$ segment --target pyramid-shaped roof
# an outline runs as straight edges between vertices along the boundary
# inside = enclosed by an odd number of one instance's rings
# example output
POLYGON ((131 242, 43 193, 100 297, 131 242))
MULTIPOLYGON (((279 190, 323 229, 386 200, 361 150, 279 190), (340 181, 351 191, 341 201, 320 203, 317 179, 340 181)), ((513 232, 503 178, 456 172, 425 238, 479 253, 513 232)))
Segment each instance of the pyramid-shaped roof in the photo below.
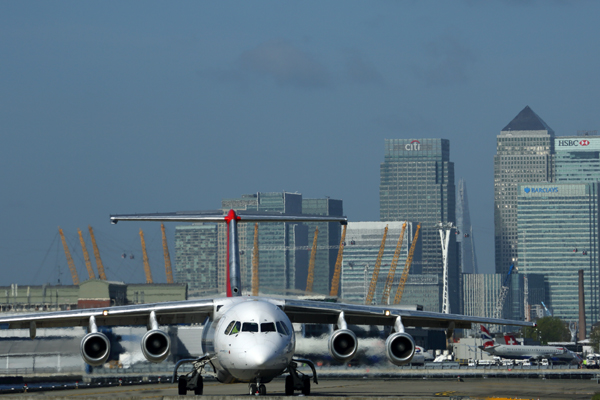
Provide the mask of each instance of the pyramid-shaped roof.
POLYGON ((501 130, 504 131, 538 131, 542 130, 551 131, 553 130, 528 106, 526 106, 506 127, 501 130))

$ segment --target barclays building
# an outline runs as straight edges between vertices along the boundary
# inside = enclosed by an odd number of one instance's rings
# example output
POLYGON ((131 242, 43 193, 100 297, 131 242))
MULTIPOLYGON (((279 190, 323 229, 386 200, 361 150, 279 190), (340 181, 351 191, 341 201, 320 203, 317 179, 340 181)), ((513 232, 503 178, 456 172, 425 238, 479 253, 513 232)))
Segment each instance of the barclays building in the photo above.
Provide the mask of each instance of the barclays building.
POLYGON ((518 261, 519 273, 534 274, 544 274, 546 278, 548 307, 552 310, 554 315, 565 321, 577 321, 579 316, 578 293, 578 270, 584 270, 584 284, 586 328, 588 335, 592 325, 598 322, 599 306, 599 294, 597 289, 600 282, 598 260, 598 198, 599 182, 583 183, 525 184, 518 185, 517 209, 518 233, 518 261))

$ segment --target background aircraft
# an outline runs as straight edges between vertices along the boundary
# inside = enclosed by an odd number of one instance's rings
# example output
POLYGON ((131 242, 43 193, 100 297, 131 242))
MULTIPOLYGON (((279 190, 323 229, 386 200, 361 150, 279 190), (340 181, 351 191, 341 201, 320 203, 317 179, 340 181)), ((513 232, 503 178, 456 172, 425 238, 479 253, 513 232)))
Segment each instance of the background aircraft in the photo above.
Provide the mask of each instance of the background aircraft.
POLYGON ((543 359, 547 359, 555 362, 580 363, 581 359, 577 354, 564 347, 551 346, 519 345, 514 336, 510 335, 505 335, 504 337, 506 344, 496 344, 487 329, 481 324, 481 336, 484 341, 481 349, 492 355, 510 359, 529 359, 539 361, 543 359))

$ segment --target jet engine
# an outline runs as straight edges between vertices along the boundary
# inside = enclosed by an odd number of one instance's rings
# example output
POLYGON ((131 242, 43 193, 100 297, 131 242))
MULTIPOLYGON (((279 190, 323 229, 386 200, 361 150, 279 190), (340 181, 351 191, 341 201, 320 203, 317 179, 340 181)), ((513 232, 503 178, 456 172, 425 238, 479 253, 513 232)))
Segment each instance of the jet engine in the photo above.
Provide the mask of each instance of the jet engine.
POLYGON ((92 366, 99 366, 103 364, 108 360, 110 353, 110 342, 105 334, 98 332, 93 332, 85 335, 81 343, 80 349, 82 357, 86 363, 92 366))
POLYGON ((351 360, 356 354, 358 346, 357 336, 350 329, 338 329, 329 337, 328 346, 329 352, 332 357, 337 360, 343 362, 351 360))
POLYGON ((141 343, 142 352, 144 356, 148 361, 156 363, 162 362, 168 357, 170 349, 170 340, 167 334, 160 330, 155 329, 147 332, 143 337, 141 343))
POLYGON ((396 332, 388 337, 385 344, 386 351, 386 355, 389 361, 395 365, 400 366, 409 363, 412 359, 415 353, 415 349, 416 347, 412 336, 406 333, 400 332, 396 332))

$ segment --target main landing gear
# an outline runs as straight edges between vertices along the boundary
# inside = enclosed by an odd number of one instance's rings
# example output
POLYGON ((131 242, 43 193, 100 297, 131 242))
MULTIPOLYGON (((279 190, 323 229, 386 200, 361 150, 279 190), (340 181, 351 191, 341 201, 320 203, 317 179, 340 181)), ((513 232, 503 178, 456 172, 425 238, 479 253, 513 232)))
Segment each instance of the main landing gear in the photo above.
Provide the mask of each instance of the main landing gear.
POLYGON ((178 382, 178 395, 186 395, 188 391, 193 391, 195 395, 203 395, 203 379, 201 374, 206 364, 210 362, 210 358, 206 355, 197 359, 186 359, 178 361, 175 367, 173 377, 173 382, 178 382), (192 363, 194 368, 190 373, 178 376, 177 372, 180 366, 186 363, 192 363))
POLYGON ((298 362, 309 365, 313 373, 313 380, 315 384, 318 384, 316 370, 314 364, 310 360, 295 358, 290 364, 287 369, 290 374, 286 377, 285 386, 285 396, 292 396, 296 390, 301 391, 303 395, 307 396, 310 395, 311 377, 297 370, 298 362))

